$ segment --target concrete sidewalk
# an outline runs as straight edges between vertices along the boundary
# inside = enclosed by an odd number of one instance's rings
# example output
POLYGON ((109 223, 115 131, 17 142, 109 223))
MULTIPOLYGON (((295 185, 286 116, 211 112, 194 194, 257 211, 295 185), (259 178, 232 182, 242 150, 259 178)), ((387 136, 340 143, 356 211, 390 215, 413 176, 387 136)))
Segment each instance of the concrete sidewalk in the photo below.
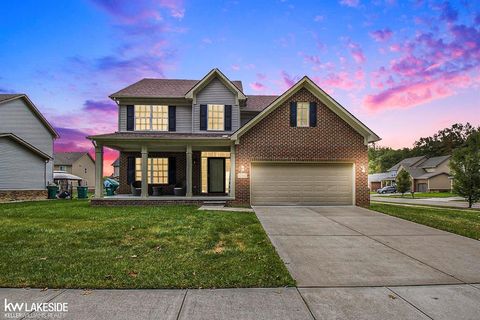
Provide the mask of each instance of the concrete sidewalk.
POLYGON ((38 313, 19 314, 2 311, 1 316, 7 319, 43 319, 47 317, 63 319, 183 319, 237 319, 241 320, 274 319, 288 320, 293 319, 367 319, 371 320, 392 319, 477 319, 480 312, 480 285, 438 285, 433 286, 314 288, 269 288, 194 290, 99 290, 92 291, 74 290, 0 289, 0 297, 3 303, 6 298, 8 303, 37 302, 68 303, 68 311, 63 313, 54 312, 38 313))
MULTIPOLYGON (((382 195, 371 194, 370 199, 372 200, 370 201, 389 203, 409 204, 418 205, 426 205, 443 207, 460 208, 468 209, 468 203, 460 198, 459 197, 445 198, 422 198, 414 199, 406 193, 405 198, 400 198, 382 195)), ((480 208, 480 203, 473 204, 473 208, 478 209, 480 208)))

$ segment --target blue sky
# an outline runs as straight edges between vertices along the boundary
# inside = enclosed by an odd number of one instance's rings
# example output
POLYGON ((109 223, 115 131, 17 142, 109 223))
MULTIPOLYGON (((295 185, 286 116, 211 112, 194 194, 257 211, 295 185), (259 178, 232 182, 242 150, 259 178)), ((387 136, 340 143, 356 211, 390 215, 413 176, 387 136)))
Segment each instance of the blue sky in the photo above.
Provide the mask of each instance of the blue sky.
POLYGON ((115 108, 108 95, 144 77, 199 79, 213 67, 218 67, 232 80, 242 80, 246 94, 280 94, 303 75, 307 75, 362 120, 383 138, 382 144, 394 147, 411 146, 415 140, 457 122, 470 122, 479 126, 480 76, 480 1, 422 1, 378 0, 370 2, 358 0, 322 1, 188 1, 166 0, 116 1, 111 0, 47 1, 12 1, 3 3, 0 25, 0 92, 26 92, 60 132, 62 138, 56 146, 60 150, 90 148, 89 142, 82 139, 85 134, 115 131, 116 122, 115 108))

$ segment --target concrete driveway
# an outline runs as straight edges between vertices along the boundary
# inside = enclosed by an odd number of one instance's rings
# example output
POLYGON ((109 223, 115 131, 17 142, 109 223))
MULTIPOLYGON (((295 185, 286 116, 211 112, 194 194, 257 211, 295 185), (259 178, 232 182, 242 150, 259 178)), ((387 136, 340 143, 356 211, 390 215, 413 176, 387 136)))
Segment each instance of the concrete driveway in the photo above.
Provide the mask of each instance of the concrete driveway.
POLYGON ((480 283, 480 241, 467 238, 358 207, 255 207, 254 210, 271 240, 299 287, 379 286, 480 283))

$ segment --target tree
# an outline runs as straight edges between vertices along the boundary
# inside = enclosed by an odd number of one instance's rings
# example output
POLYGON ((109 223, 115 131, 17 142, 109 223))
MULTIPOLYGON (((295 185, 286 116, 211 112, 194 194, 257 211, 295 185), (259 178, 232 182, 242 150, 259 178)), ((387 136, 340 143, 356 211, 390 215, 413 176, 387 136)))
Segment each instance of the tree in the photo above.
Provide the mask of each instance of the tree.
POLYGON ((477 131, 469 136, 464 147, 458 148, 454 151, 450 162, 450 166, 453 179, 453 191, 467 200, 470 208, 472 207, 473 203, 480 201, 480 131, 477 131))
POLYGON ((405 192, 407 192, 411 187, 411 181, 409 173, 405 170, 399 170, 401 171, 397 174, 396 181, 397 192, 401 193, 403 198, 405 192))
POLYGON ((417 155, 423 155, 430 157, 446 155, 451 154, 454 149, 463 146, 470 135, 478 131, 477 129, 467 122, 466 124, 457 123, 452 125, 450 128, 445 128, 439 131, 431 137, 423 137, 416 141, 412 151, 417 155))

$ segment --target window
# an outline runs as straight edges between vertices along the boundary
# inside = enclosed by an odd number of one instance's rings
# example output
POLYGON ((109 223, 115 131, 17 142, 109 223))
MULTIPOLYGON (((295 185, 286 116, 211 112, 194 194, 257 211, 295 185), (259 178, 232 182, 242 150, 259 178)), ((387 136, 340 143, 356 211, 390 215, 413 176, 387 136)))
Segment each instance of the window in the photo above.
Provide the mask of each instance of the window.
POLYGON ((209 104, 208 107, 208 121, 207 130, 212 130, 223 131, 224 129, 224 105, 219 105, 209 104))
POLYGON ((307 102, 297 102, 297 127, 309 127, 309 103, 307 102))
MULTIPOLYGON (((157 184, 168 184, 168 158, 148 158, 148 166, 147 170, 148 174, 147 181, 148 183, 157 184)), ((135 176, 137 181, 141 181, 142 177, 142 168, 141 164, 142 160, 141 158, 136 158, 135 169, 135 176)))
POLYGON ((135 130, 142 131, 168 131, 168 106, 164 105, 135 105, 135 130))
POLYGON ((66 166, 59 166, 59 171, 66 171, 66 166))
POLYGON ((85 168, 84 171, 85 174, 87 174, 87 168, 85 168))

